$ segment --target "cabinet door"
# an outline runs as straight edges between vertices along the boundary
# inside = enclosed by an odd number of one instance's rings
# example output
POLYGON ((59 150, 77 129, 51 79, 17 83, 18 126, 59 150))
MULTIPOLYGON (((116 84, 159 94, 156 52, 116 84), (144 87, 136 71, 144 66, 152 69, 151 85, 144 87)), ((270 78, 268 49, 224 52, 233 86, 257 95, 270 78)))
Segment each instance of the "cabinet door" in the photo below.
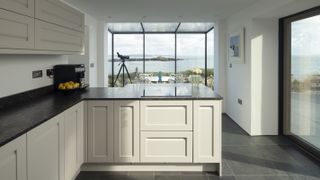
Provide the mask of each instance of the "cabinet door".
POLYGON ((113 101, 89 101, 88 104, 88 162, 113 162, 113 105, 113 101))
POLYGON ((221 156, 221 116, 221 101, 194 101, 194 160, 195 163, 205 163, 220 162, 221 156))
POLYGON ((0 42, 0 48, 3 49, 33 49, 34 47, 34 19, 32 18, 21 15, 15 13, 0 9, 0 42))
POLYGON ((84 106, 83 102, 82 102, 77 105, 76 106, 75 113, 77 117, 77 168, 79 169, 84 162, 84 142, 85 138, 84 133, 84 106))
POLYGON ((84 32, 84 14, 62 2, 59 0, 36 0, 35 5, 35 17, 38 19, 45 21, 72 29, 77 31, 84 32))
POLYGON ((192 130, 192 101, 141 101, 141 130, 192 130))
POLYGON ((114 122, 115 126, 114 131, 114 137, 115 141, 114 146, 114 156, 116 162, 139 162, 139 101, 114 101, 114 122))
POLYGON ((83 51, 84 37, 84 33, 76 31, 59 26, 38 20, 35 20, 35 48, 39 50, 65 51, 72 52, 77 52, 81 53, 83 51))
POLYGON ((84 125, 83 116, 84 116, 83 111, 81 108, 82 106, 83 108, 82 103, 72 107, 65 112, 65 132, 64 130, 65 154, 64 156, 65 160, 65 179, 68 180, 74 178, 84 160, 84 128, 83 130, 84 125))
POLYGON ((28 179, 37 180, 44 180, 42 179, 51 180, 61 180, 60 172, 61 164, 61 144, 63 144, 60 134, 63 128, 61 122, 63 122, 63 117, 64 116, 60 115, 48 121, 27 133, 27 150, 28 166, 27 164, 28 170, 28 179))
POLYGON ((188 163, 192 162, 192 132, 141 132, 141 162, 150 163, 188 163))
POLYGON ((1 8, 12 11, 17 12, 17 13, 29 16, 34 17, 34 0, 0 0, 0 8, 1 8))
POLYGON ((26 135, 23 135, 18 138, 0 148, 0 179, 3 180, 27 180, 27 176, 26 151, 26 135))

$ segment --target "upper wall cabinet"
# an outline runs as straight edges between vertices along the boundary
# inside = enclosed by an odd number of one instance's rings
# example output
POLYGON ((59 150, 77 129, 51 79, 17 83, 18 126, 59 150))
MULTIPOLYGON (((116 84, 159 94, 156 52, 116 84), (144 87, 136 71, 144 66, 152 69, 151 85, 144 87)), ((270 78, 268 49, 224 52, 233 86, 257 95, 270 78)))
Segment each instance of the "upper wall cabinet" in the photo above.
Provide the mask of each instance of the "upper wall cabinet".
POLYGON ((66 51, 81 52, 83 49, 84 34, 80 32, 52 24, 38 20, 36 20, 35 25, 35 48, 38 49, 45 50, 62 51, 66 51))
POLYGON ((35 3, 35 15, 36 19, 38 19, 52 23, 69 28, 70 28, 77 31, 84 32, 84 14, 68 6, 62 2, 58 0, 36 0, 35 3))
POLYGON ((82 54, 84 51, 84 14, 59 0, 0 0, 0 54, 82 54))
POLYGON ((21 14, 32 17, 34 17, 34 0, 0 0, 0 8, 15 12, 21 14))
POLYGON ((34 19, 26 16, 20 15, 15 13, 0 9, 0 48, 9 49, 13 48, 16 49, 29 49, 34 48, 34 19))

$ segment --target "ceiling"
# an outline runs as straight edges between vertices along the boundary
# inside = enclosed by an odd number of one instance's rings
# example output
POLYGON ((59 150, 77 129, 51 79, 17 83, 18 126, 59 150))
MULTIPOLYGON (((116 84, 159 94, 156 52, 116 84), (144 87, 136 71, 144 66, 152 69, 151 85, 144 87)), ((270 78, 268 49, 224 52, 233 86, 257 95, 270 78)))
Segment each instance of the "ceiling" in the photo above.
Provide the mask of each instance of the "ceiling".
POLYGON ((244 9, 252 4, 262 0, 64 0, 99 20, 103 20, 109 22, 213 22, 218 19, 228 17, 233 14, 244 9))

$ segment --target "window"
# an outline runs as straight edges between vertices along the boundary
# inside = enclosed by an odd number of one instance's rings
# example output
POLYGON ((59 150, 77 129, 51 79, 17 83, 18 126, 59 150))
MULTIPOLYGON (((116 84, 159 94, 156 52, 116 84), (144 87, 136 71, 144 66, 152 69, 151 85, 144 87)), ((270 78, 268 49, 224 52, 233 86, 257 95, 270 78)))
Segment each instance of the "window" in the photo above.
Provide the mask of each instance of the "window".
POLYGON ((283 72, 283 77, 284 85, 283 96, 284 122, 284 133, 298 142, 302 146, 315 155, 320 157, 320 115, 319 111, 320 107, 320 54, 319 50, 320 42, 320 7, 306 12, 291 16, 282 20, 283 22, 283 33, 284 37, 283 42, 284 57, 283 72))
POLYGON ((138 75, 143 72, 143 35, 139 34, 115 34, 114 37, 114 86, 123 86, 123 83, 126 84, 130 83, 130 81, 133 83, 138 79, 138 75), (121 55, 129 56, 131 58, 126 60, 125 61, 124 65, 121 60, 118 56, 117 53, 121 55), (126 67, 129 73, 129 75, 126 71, 126 67), (117 78, 118 74, 119 76, 117 80, 117 78), (130 75, 130 79, 129 78, 130 75))
POLYGON ((170 76, 170 74, 174 74, 175 70, 175 35, 173 34, 146 34, 145 37, 146 52, 145 71, 146 73, 153 74, 153 76, 159 76, 161 73, 161 76, 170 76))
POLYGON ((189 82, 189 76, 192 75, 192 70, 195 68, 200 68, 202 72, 201 73, 201 83, 205 84, 205 35, 203 34, 178 34, 177 37, 177 73, 183 75, 182 79, 183 77, 184 82, 189 82))
POLYGON ((109 28, 108 54, 109 86, 123 86, 129 83, 137 83, 141 82, 141 77, 148 78, 148 83, 159 83, 190 82, 190 75, 194 74, 193 69, 200 68, 202 72, 196 78, 200 78, 200 82, 213 88, 213 68, 214 32, 212 23, 110 23, 109 28), (125 68, 121 70, 122 62, 117 55, 117 51, 122 55, 131 56, 125 63, 129 73, 127 73, 125 68))

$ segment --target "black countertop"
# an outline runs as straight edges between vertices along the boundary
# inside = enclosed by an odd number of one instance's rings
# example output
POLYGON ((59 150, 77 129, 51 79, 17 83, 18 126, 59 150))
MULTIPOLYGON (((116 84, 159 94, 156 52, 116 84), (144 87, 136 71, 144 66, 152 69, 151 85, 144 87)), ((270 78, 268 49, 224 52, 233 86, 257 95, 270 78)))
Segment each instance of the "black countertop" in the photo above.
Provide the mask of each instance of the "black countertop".
POLYGON ((41 124, 80 102, 83 100, 222 100, 222 97, 216 94, 210 89, 202 85, 198 87, 193 87, 189 84, 155 85, 142 85, 132 84, 122 88, 89 88, 86 90, 72 94, 66 95, 59 93, 52 93, 35 97, 31 100, 26 102, 26 101, 7 107, 0 109, 0 147, 41 124))

